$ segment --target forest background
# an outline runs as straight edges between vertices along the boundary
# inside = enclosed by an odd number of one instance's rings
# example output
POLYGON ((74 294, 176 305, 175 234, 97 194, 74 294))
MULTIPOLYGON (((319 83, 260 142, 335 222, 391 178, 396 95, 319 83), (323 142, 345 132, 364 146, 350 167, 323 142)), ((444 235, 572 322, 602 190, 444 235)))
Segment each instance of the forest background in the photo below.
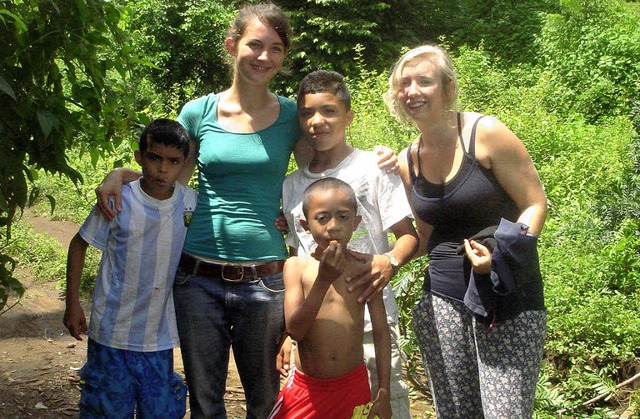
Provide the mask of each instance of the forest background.
MULTIPOLYGON (((525 143, 538 170, 549 199, 550 213, 539 243, 548 312, 548 332, 545 356, 536 399, 536 418, 557 417, 560 411, 573 417, 614 417, 640 414, 640 391, 637 379, 640 367, 640 4, 635 1, 599 0, 397 0, 364 2, 357 0, 274 1, 290 14, 296 38, 287 62, 288 72, 279 76, 272 87, 280 94, 293 96, 299 80, 308 72, 320 68, 338 70, 347 76, 357 117, 348 134, 351 144, 365 150, 382 143, 400 152, 416 136, 416 130, 392 120, 382 102, 390 67, 405 49, 433 41, 447 47, 454 59, 461 89, 459 108, 494 115, 507 124, 525 143)), ((8 309, 25 290, 13 274, 17 263, 35 265, 40 275, 64 281, 64 252, 51 254, 15 223, 25 206, 60 219, 82 221, 94 202, 93 189, 110 168, 134 165, 131 152, 141 127, 156 117, 175 117, 181 106, 190 99, 226 88, 230 74, 223 43, 230 20, 242 2, 198 0, 1 0, 0 9, 0 311, 8 309)), ((421 293, 422 270, 428 261, 418 260, 405 267, 393 282, 402 313, 403 346, 413 387, 424 387, 425 380, 411 326, 411 308, 421 293)), ((85 268, 85 289, 89 289, 98 259, 85 268)))

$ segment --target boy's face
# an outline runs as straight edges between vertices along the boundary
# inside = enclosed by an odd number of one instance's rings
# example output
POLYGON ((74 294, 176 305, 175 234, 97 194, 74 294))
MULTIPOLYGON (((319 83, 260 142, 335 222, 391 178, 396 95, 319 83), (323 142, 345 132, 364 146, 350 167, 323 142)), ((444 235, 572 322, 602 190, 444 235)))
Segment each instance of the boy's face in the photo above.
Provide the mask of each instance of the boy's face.
POLYGON ((346 246, 361 220, 361 216, 357 215, 355 210, 350 202, 347 192, 339 190, 326 190, 320 191, 314 194, 309 201, 307 220, 301 219, 300 222, 304 229, 312 235, 320 250, 328 247, 330 242, 334 240, 339 241, 341 245, 346 246))
POLYGON ((302 102, 302 106, 299 110, 299 120, 301 128, 311 145, 315 151, 326 151, 338 145, 345 144, 345 138, 346 128, 352 123, 354 114, 352 110, 347 111, 345 105, 334 94, 326 93, 319 93, 305 94, 302 102))
POLYGON ((143 190, 149 195, 158 199, 165 199, 171 196, 173 192, 174 183, 178 178, 185 163, 185 157, 182 151, 175 147, 149 141, 147 145, 147 149, 142 153, 138 150, 135 151, 135 158, 137 162, 142 168, 143 175, 142 186, 143 190))

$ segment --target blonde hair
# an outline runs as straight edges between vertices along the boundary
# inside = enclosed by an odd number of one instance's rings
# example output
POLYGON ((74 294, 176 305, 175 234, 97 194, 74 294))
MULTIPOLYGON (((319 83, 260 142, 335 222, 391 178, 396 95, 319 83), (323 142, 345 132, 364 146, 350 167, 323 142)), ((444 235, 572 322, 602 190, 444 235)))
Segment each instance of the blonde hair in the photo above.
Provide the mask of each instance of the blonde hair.
POLYGON ((409 123, 411 120, 404 111, 398 100, 398 94, 402 87, 402 72, 407 63, 417 58, 424 58, 434 64, 438 70, 440 74, 445 97, 445 104, 449 110, 455 109, 458 93, 458 85, 451 58, 447 52, 442 47, 435 45, 423 45, 410 50, 403 55, 394 65, 389 79, 388 88, 383 97, 386 104, 391 115, 401 122, 409 123))

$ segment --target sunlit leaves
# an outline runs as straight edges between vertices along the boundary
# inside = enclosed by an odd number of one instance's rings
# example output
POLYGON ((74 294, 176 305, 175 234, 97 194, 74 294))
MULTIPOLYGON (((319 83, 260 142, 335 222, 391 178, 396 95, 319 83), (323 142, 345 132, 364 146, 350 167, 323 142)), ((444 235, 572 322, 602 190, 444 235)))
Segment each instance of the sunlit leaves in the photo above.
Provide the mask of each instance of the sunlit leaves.
MULTIPOLYGON (((100 0, 64 0, 48 1, 26 0, 2 3, 4 9, 0 11, 0 44, 4 50, 0 62, 0 217, 5 228, 0 235, 9 237, 12 218, 17 210, 24 207, 37 191, 29 189, 33 169, 42 169, 49 173, 59 173, 76 182, 82 179, 81 175, 68 164, 66 153, 70 145, 85 141, 90 147, 98 149, 108 145, 113 135, 127 131, 135 100, 135 90, 120 88, 124 83, 122 68, 128 57, 122 55, 117 42, 126 42, 126 35, 118 30, 121 6, 116 2, 104 2, 100 0)), ((6 264, 0 287, 8 292, 12 289, 11 264, 6 264)))

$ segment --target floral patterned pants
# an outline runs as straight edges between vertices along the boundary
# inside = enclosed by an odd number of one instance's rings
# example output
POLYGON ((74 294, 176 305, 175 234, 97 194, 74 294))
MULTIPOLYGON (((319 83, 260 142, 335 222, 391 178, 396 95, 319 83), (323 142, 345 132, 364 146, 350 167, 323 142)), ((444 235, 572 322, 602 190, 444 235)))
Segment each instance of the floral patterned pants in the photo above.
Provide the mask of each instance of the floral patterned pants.
POLYGON ((477 321, 462 303, 426 293, 414 309, 414 328, 428 375, 438 417, 446 419, 471 419, 480 418, 503 419, 524 419, 532 416, 536 385, 542 358, 546 328, 546 314, 544 310, 523 312, 515 318, 489 326, 477 321))

